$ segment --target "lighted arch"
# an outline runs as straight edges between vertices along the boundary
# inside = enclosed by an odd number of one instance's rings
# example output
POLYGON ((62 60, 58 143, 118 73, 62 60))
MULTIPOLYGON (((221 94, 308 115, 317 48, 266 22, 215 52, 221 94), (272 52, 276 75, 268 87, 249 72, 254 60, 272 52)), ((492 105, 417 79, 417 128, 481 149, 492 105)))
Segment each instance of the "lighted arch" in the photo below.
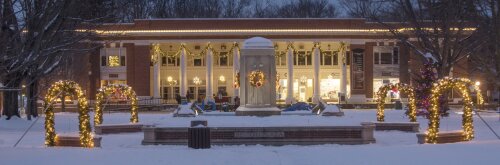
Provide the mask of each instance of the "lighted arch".
MULTIPOLYGON (((464 139, 462 140, 467 141, 472 140, 474 136, 473 123, 473 118, 472 113, 473 103, 471 97, 471 91, 470 87, 474 85, 469 79, 461 78, 449 78, 447 77, 439 80, 433 86, 431 92, 431 104, 429 124, 426 140, 427 143, 437 143, 440 122, 439 101, 439 97, 445 92, 453 88, 458 88, 458 91, 462 94, 464 106, 462 123, 464 139)), ((475 89, 478 90, 478 97, 482 98, 482 97, 478 88, 475 89)), ((478 104, 482 104, 481 98, 480 100, 478 104)))
POLYGON ((388 90, 395 88, 407 94, 409 99, 409 111, 408 115, 410 119, 411 122, 416 122, 416 107, 415 92, 413 87, 409 85, 402 83, 398 83, 396 84, 388 84, 381 87, 380 87, 378 92, 377 93, 378 100, 376 101, 378 102, 377 107, 377 121, 382 122, 386 121, 385 120, 384 109, 385 100, 387 93, 388 90))
POLYGON ((83 147, 93 147, 94 145, 92 138, 91 131, 90 122, 90 118, 88 114, 88 105, 87 100, 80 86, 76 82, 70 81, 64 81, 62 80, 55 83, 49 88, 47 93, 45 97, 45 101, 44 108, 46 109, 45 114, 45 131, 46 129, 45 138, 45 144, 48 146, 54 146, 57 138, 55 131, 54 124, 54 118, 53 105, 56 99, 59 97, 60 93, 64 92, 68 95, 76 95, 78 100, 79 118, 79 126, 80 142, 83 147))
POLYGON ((138 121, 138 114, 137 97, 135 91, 130 87, 126 85, 118 84, 110 84, 99 89, 97 94, 96 95, 95 111, 94 120, 94 125, 98 125, 102 124, 103 120, 102 116, 103 116, 102 112, 103 104, 105 100, 108 96, 117 92, 123 92, 123 94, 131 100, 131 115, 130 122, 135 123, 139 122, 138 121))

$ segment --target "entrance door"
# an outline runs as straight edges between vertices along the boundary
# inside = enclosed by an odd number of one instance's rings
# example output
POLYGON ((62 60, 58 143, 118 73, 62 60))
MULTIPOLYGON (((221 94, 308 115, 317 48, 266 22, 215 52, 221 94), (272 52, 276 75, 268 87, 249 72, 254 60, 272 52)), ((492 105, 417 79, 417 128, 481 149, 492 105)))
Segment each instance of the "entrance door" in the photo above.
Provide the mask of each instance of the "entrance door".
POLYGON ((306 100, 306 86, 301 85, 299 88, 299 100, 303 102, 307 101, 306 100))

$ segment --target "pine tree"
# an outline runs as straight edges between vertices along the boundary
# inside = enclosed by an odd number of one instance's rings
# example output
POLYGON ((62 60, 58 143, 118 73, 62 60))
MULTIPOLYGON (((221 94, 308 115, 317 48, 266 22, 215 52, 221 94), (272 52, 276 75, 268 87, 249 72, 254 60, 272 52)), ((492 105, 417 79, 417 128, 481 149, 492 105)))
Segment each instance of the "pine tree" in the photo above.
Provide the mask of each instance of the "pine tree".
POLYGON ((420 74, 414 79, 416 83, 415 90, 417 101, 417 106, 418 108, 417 115, 422 115, 427 116, 428 112, 428 110, 430 107, 430 101, 431 89, 433 84, 437 79, 436 73, 434 71, 435 66, 432 60, 428 60, 428 61, 424 63, 423 67, 420 70, 420 74))

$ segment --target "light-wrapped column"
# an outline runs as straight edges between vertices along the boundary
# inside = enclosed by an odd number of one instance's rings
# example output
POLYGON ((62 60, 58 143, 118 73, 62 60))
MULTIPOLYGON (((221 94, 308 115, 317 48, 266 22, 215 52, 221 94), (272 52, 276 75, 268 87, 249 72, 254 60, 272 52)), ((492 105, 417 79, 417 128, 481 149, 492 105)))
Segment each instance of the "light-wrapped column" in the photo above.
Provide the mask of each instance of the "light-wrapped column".
MULTIPOLYGON (((233 77, 235 80, 239 71, 240 65, 239 58, 240 60, 240 52, 239 48, 235 42, 235 44, 233 48, 233 77)), ((234 92, 233 97, 239 97, 239 87, 234 87, 234 92)), ((233 81, 235 81, 234 79, 233 81)))

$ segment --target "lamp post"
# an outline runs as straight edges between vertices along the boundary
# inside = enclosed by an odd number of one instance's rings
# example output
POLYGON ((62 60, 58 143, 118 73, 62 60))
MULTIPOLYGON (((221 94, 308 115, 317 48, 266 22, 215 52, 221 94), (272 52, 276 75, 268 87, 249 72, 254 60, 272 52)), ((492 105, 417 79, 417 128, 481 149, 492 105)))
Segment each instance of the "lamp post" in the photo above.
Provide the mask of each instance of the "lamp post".
POLYGON ((198 93, 198 86, 203 82, 199 79, 200 78, 196 76, 196 77, 193 78, 193 82, 195 85, 195 95, 196 95, 195 99, 198 100, 198 96, 199 98, 198 93))

